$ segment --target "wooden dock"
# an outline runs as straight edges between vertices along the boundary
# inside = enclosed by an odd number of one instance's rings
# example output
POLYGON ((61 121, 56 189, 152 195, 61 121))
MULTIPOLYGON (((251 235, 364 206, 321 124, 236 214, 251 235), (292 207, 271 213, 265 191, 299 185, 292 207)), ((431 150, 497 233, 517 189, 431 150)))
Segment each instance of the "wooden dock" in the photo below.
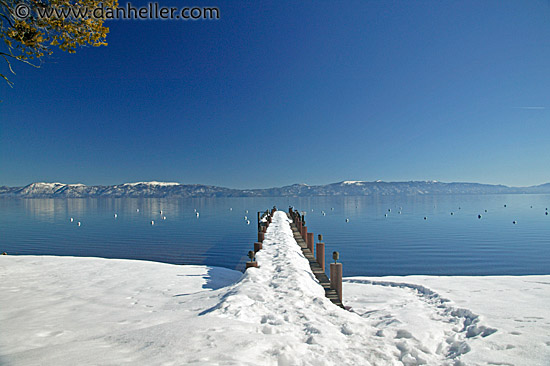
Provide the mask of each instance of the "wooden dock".
MULTIPOLYGON (((331 300, 331 302, 343 308, 345 308, 343 304, 340 300, 336 291, 337 290, 331 289, 330 280, 319 264, 311 251, 307 246, 306 242, 300 233, 295 223, 293 221, 291 224, 291 228, 293 232, 294 238, 300 247, 304 255, 308 260, 312 271, 319 282, 324 289, 326 297, 331 300)), ((287 212, 287 217, 291 218, 289 214, 287 212)))

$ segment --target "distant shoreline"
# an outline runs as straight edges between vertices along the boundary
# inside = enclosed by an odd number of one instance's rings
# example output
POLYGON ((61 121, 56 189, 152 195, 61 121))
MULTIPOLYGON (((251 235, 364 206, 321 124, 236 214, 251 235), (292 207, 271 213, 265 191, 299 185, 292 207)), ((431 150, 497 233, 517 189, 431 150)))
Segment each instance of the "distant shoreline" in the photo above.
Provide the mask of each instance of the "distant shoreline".
POLYGON ((43 183, 33 183, 23 187, 14 187, 0 186, 0 197, 33 198, 100 198, 104 197, 115 198, 205 198, 232 197, 313 197, 354 196, 385 196, 402 195, 409 196, 432 195, 464 195, 487 194, 550 194, 550 183, 526 187, 511 187, 507 186, 475 183, 449 183, 433 181, 386 182, 380 181, 369 182, 358 181, 343 181, 343 182, 321 185, 294 184, 289 186, 259 189, 235 189, 208 185, 153 182, 128 183, 108 186, 88 186, 81 184, 43 183))

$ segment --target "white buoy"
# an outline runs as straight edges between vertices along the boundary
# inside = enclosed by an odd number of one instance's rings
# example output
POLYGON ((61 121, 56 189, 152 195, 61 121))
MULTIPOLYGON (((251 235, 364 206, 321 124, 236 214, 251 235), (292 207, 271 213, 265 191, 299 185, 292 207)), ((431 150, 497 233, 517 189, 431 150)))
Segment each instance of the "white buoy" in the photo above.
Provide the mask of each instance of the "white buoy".
POLYGON ((232 208, 229 208, 230 211, 232 211, 232 208))
POLYGON ((248 210, 245 210, 245 213, 248 214, 248 210))
POLYGON ((246 224, 249 225, 250 223, 250 221, 248 220, 246 220, 246 224))
POLYGON ((160 212, 161 216, 163 213, 163 211, 161 209, 160 212))
POLYGON ((197 209, 195 207, 194 212, 197 212, 197 209))
POLYGON ((70 220, 70 222, 73 222, 74 220, 75 219, 71 217, 70 220))
POLYGON ((513 221, 513 224, 516 224, 517 222, 518 221, 513 221))
POLYGON ((151 224, 152 225, 156 224, 155 223, 152 219, 151 224))
POLYGON ((350 219, 346 218, 345 222, 349 222, 349 220, 350 219))
POLYGON ((424 217, 424 220, 427 220, 427 217, 424 217))
POLYGON ((164 217, 161 219, 166 220, 166 216, 162 216, 164 217))
POLYGON ((114 216, 115 219, 119 216, 115 213, 114 216))
POLYGON ((77 225, 78 226, 80 227, 81 226, 81 222, 78 222, 77 225))
POLYGON ((383 216, 387 217, 389 215, 386 214, 383 216))
POLYGON ((139 212, 139 209, 136 209, 136 212, 139 212))
POLYGON ((199 218, 199 212, 196 212, 196 217, 199 218))

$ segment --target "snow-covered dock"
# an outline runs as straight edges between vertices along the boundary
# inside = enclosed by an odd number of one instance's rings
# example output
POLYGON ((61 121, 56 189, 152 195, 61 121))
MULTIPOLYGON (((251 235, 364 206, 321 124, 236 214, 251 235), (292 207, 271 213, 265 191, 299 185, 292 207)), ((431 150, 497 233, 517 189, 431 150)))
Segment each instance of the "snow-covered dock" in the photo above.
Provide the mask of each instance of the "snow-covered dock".
POLYGON ((256 256, 259 266, 243 273, 205 266, 180 266, 151 262, 90 258, 32 256, 0 256, 0 365, 88 365, 107 364, 126 365, 407 365, 547 365, 550 358, 550 276, 482 277, 443 277, 423 276, 371 278, 359 277, 344 279, 344 304, 352 307, 352 311, 342 310, 327 298, 296 241, 285 213, 276 212, 266 233, 262 249, 256 256))

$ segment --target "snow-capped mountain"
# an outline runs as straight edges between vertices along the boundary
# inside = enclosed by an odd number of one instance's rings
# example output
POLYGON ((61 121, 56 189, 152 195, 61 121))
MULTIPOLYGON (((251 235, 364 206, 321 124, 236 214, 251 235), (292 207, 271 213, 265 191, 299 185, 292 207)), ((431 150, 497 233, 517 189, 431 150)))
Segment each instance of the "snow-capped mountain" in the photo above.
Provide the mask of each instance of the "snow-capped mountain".
POLYGON ((550 193, 550 183, 528 187, 510 187, 502 185, 494 185, 474 183, 446 183, 434 181, 387 182, 381 181, 344 181, 332 184, 311 186, 303 183, 286 186, 263 189, 233 189, 221 187, 196 184, 184 184, 172 182, 153 182, 145 182, 127 183, 109 186, 88 186, 81 184, 43 183, 33 183, 23 187, 0 187, 0 197, 45 198, 123 197, 270 197, 293 196, 351 196, 382 195, 473 194, 502 194, 525 193, 550 193))

